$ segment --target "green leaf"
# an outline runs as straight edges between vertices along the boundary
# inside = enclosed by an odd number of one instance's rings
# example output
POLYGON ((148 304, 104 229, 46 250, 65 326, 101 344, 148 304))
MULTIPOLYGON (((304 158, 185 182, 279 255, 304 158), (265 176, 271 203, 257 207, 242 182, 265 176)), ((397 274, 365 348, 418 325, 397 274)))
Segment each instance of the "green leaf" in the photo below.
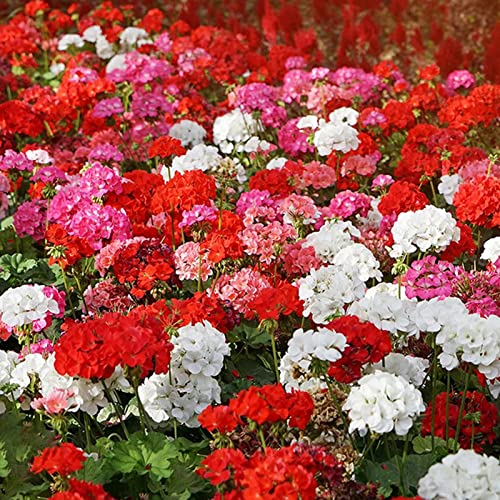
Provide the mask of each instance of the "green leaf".
POLYGON ((0 477, 5 478, 9 475, 11 471, 9 465, 9 463, 7 459, 7 452, 5 448, 5 443, 2 441, 0 441, 0 477))
POLYGON ((175 458, 178 452, 173 444, 163 435, 159 433, 151 433, 145 437, 140 437, 136 434, 132 436, 129 441, 123 441, 115 445, 113 449, 113 466, 116 471, 126 474, 134 472, 140 475, 151 474, 161 478, 169 478, 173 471, 170 463, 170 459, 175 458))

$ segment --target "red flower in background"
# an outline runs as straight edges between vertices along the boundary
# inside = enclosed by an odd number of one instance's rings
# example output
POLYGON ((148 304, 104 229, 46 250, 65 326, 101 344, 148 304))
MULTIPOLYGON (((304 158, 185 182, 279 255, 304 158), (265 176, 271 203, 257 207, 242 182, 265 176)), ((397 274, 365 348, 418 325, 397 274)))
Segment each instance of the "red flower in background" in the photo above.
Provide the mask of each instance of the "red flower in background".
MULTIPOLYGON (((461 447, 466 449, 471 448, 472 436, 474 436, 474 450, 480 453, 486 443, 492 443, 496 436, 494 429, 498 421, 498 410, 494 404, 488 402, 484 394, 477 391, 467 391, 465 405, 462 415, 458 440, 461 447)), ((448 438, 455 438, 460 412, 463 393, 453 392, 448 395, 448 405, 447 401, 447 393, 443 392, 437 395, 433 403, 428 405, 422 424, 422 436, 430 435, 433 427, 435 436, 446 439, 446 428, 448 428, 448 438)))
POLYGON ((260 425, 282 421, 288 421, 289 425, 303 430, 308 424, 314 410, 314 403, 311 397, 307 392, 297 391, 290 393, 285 392, 283 386, 275 384, 258 387, 253 386, 246 390, 240 391, 235 398, 231 399, 228 405, 215 407, 209 406, 200 414, 199 419, 201 425, 211 431, 225 432, 234 430, 237 424, 244 425, 248 419, 260 425))
POLYGON ((164 158, 174 155, 175 156, 180 156, 185 154, 186 150, 178 139, 168 136, 162 136, 153 141, 149 149, 149 157, 153 158, 157 156, 164 158))
POLYGON ((457 217, 464 222, 469 222, 475 225, 488 228, 496 227, 500 227, 500 179, 493 176, 478 176, 468 181, 461 184, 453 199, 453 203, 456 208, 457 217))

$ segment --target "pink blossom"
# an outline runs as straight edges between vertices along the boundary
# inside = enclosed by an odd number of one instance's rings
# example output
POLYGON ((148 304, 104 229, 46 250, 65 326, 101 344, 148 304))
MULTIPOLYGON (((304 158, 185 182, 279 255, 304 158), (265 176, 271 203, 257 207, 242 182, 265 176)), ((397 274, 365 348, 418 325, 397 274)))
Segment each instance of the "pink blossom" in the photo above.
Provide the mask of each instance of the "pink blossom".
POLYGON ((372 198, 364 193, 355 192, 348 190, 337 193, 334 199, 330 202, 329 209, 330 216, 339 217, 345 219, 355 214, 358 214, 365 218, 371 207, 372 198))
POLYGON ((239 236, 245 247, 245 252, 249 255, 258 255, 261 262, 269 264, 275 260, 280 249, 288 240, 297 238, 297 231, 292 227, 286 224, 282 224, 276 220, 267 225, 261 223, 251 224, 241 231, 239 236))
POLYGON ((249 311, 248 305, 257 295, 260 291, 270 286, 270 281, 255 269, 245 268, 231 275, 223 275, 217 282, 214 289, 209 290, 209 294, 213 293, 223 301, 227 300, 235 310, 243 314, 249 311))
POLYGON ((176 271, 177 276, 182 280, 197 280, 199 277, 202 281, 206 281, 212 274, 213 263, 210 262, 207 252, 201 253, 200 248, 200 243, 194 242, 188 242, 176 248, 174 259, 175 259, 176 271))
POLYGON ((194 205, 192 209, 183 211, 182 216, 182 220, 179 224, 180 228, 186 227, 190 227, 197 223, 205 221, 213 221, 217 219, 217 214, 218 212, 216 208, 204 205, 194 205))
POLYGON ((47 221, 47 200, 32 200, 19 205, 13 217, 13 224, 17 234, 21 237, 30 236, 36 241, 42 241, 44 237, 47 221))
POLYGON ((31 402, 31 407, 36 410, 45 410, 50 415, 57 415, 69 408, 69 398, 73 397, 74 393, 67 389, 56 388, 51 391, 48 396, 35 399, 31 402))

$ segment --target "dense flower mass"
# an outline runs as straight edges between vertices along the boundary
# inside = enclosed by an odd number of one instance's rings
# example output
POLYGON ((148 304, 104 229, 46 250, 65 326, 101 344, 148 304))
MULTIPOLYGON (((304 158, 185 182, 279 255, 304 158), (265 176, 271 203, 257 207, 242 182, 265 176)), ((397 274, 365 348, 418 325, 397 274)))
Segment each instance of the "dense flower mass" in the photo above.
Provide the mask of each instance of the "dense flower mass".
POLYGON ((0 3, 0 490, 4 498, 101 499, 152 498, 232 500, 434 498, 497 498, 500 376, 500 169, 497 132, 500 109, 499 28, 494 2, 469 0, 423 2, 359 0, 182 2, 93 0, 74 2, 8 0, 0 3))

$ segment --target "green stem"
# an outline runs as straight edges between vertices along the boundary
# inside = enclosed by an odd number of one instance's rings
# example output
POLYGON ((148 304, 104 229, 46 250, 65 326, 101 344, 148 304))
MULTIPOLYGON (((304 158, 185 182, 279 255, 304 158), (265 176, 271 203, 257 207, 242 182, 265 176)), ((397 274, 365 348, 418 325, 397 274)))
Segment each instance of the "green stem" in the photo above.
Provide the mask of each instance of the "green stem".
POLYGON ((435 401, 436 395, 436 389, 437 367, 437 357, 436 340, 434 335, 432 342, 433 356, 431 372, 432 373, 431 378, 432 407, 431 420, 431 442, 432 450, 434 453, 435 447, 435 417, 436 405, 435 401))
POLYGON ((120 421, 121 426, 125 435, 126 439, 129 439, 129 434, 124 422, 123 418, 123 414, 121 410, 117 404, 116 403, 109 389, 106 385, 104 381, 105 380, 101 380, 106 395, 110 401, 114 409, 116 414, 120 421))
POLYGON ((259 427, 258 432, 258 436, 263 449, 265 451, 267 448, 263 432, 261 427, 259 427))
POLYGON ((76 315, 74 307, 72 300, 66 273, 63 267, 61 265, 60 267, 64 285, 68 299, 70 305, 73 318, 76 319, 76 315))
POLYGON ((139 413, 139 417, 143 433, 146 437, 147 432, 151 430, 148 425, 147 420, 146 413, 141 400, 139 396, 138 389, 138 384, 135 376, 132 384, 134 392, 137 402, 139 413))
POLYGON ((349 438, 354 449, 359 453, 359 450, 353 436, 349 432, 349 424, 345 415, 341 408, 340 403, 330 381, 326 378, 326 382, 329 392, 330 396, 339 415, 344 425, 345 431, 349 437, 349 438))
POLYGON ((464 388, 461 401, 458 417, 457 426, 455 434, 455 440, 458 444, 460 434, 461 426, 467 393, 468 388, 471 374, 470 367, 467 367, 465 382, 464 388))
POLYGON ((276 379, 276 381, 279 385, 280 381, 279 369, 278 360, 276 346, 274 334, 274 332, 270 332, 271 342, 272 351, 274 368, 276 379))
POLYGON ((400 489, 402 496, 406 496, 407 491, 406 489, 404 469, 408 451, 409 437, 409 431, 406 435, 403 452, 401 460, 402 461, 398 461, 400 476, 400 489))
POLYGON ((446 394, 446 401, 445 414, 446 418, 445 423, 445 433, 446 447, 448 451, 449 429, 449 408, 450 396, 451 382, 451 378, 450 371, 447 370, 446 394))

